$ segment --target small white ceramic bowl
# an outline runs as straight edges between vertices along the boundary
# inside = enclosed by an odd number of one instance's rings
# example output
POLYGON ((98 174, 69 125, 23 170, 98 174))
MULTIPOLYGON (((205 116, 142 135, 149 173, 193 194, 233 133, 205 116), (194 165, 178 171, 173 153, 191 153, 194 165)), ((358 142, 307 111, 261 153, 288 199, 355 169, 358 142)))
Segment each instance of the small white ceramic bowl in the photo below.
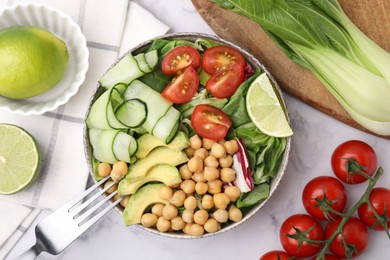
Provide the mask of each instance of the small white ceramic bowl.
POLYGON ((89 54, 85 37, 82 33, 78 25, 67 15, 57 10, 44 5, 32 4, 26 4, 24 5, 17 5, 6 8, 0 12, 0 30, 10 27, 19 26, 34 26, 42 28, 49 31, 65 42, 67 46, 69 54, 69 58, 66 71, 62 79, 57 85, 47 92, 32 98, 19 100, 11 99, 0 96, 0 108, 15 114, 26 115, 38 115, 55 109, 69 101, 70 98, 76 94, 81 84, 84 82, 86 73, 89 65, 88 60, 89 54))

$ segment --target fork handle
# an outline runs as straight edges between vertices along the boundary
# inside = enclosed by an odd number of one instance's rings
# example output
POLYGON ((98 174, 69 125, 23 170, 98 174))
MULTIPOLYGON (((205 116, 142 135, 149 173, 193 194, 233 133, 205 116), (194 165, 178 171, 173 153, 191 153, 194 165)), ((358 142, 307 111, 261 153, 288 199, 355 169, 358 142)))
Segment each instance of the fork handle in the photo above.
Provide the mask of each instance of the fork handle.
POLYGON ((36 247, 36 245, 33 245, 32 247, 19 256, 14 259, 23 260, 32 260, 36 258, 39 254, 40 253, 36 247))

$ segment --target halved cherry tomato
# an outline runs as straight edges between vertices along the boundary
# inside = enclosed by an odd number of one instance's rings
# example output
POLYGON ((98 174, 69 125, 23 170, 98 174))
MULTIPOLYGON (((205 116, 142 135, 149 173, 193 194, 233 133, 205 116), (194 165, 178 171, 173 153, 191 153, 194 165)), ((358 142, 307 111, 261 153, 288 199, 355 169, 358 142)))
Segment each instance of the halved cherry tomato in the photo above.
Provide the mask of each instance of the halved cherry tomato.
POLYGON ((294 257, 290 255, 283 251, 277 250, 273 250, 268 252, 262 256, 261 256, 260 260, 290 260, 295 259, 294 257))
POLYGON ((199 84, 199 77, 195 69, 190 66, 186 68, 172 79, 172 81, 166 86, 161 94, 165 98, 170 101, 176 104, 181 104, 190 101, 196 92, 198 88, 199 84))
POLYGON ((209 74, 213 75, 218 71, 223 70, 235 64, 239 64, 241 67, 245 67, 245 61, 241 53, 237 50, 233 48, 226 46, 215 46, 210 48, 209 48, 204 52, 202 62, 202 66, 205 71, 209 74))
POLYGON ((210 79, 206 83, 206 88, 217 98, 228 98, 233 95, 244 80, 244 71, 243 67, 237 64, 235 64, 225 69, 217 71, 216 73, 212 75, 210 79))
POLYGON ((320 176, 313 179, 306 184, 303 191, 302 196, 302 201, 305 208, 310 215, 320 220, 333 220, 337 218, 337 214, 327 211, 327 206, 340 213, 344 210, 346 204, 347 198, 346 191, 344 185, 337 179, 333 177, 329 176, 320 176), (325 214, 320 206, 321 204, 325 210, 325 214))
MULTIPOLYGON (((348 259, 355 257, 361 254, 367 248, 368 242, 368 232, 367 228, 363 222, 359 219, 355 217, 350 217, 345 224, 342 229, 342 233, 340 233, 330 242, 329 249, 334 255, 344 259, 348 257, 348 259)), ((341 221, 341 218, 336 221, 328 223, 325 229, 325 238, 328 239, 331 237, 338 227, 341 221)))
POLYGON ((382 223, 379 223, 377 218, 376 218, 374 213, 367 203, 361 205, 358 210, 359 218, 369 227, 375 230, 381 231, 385 230, 384 225, 382 224, 386 223, 387 229, 390 229, 390 189, 378 187, 372 190, 369 196, 369 200, 373 208, 380 217, 382 219, 382 223))
POLYGON ((301 258, 310 257, 315 255, 320 251, 322 246, 322 242, 324 238, 324 233, 321 224, 317 220, 310 216, 305 214, 297 214, 291 216, 285 220, 281 226, 280 231, 280 240, 283 247, 286 252, 291 255, 301 258), (312 240, 317 242, 310 243, 306 241, 299 241, 299 238, 294 238, 290 236, 297 236, 295 235, 300 234, 308 239, 312 240))
POLYGON ((226 135, 232 123, 228 115, 221 110, 213 106, 206 104, 201 104, 196 106, 191 117, 191 122, 192 126, 196 133, 205 138, 213 140, 219 140, 223 139, 226 135))
POLYGON ((377 166, 377 157, 375 152, 371 146, 364 142, 359 140, 350 140, 339 145, 334 151, 331 158, 331 164, 334 174, 341 180, 346 183, 351 184, 355 184, 362 183, 368 179, 362 175, 358 173, 360 171, 369 176, 371 176, 375 173, 377 166))
POLYGON ((200 66, 200 62, 201 58, 199 53, 194 47, 190 46, 178 46, 167 53, 163 59, 162 64, 162 72, 167 75, 172 75, 185 68, 189 66, 196 68, 200 66))

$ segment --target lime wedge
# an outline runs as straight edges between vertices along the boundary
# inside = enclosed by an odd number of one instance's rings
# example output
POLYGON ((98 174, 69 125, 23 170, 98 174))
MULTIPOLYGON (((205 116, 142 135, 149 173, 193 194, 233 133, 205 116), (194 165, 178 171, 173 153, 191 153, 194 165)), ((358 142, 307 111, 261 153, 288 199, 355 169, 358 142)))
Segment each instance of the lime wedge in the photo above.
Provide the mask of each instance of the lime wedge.
POLYGON ((283 108, 275 91, 267 75, 264 73, 255 79, 249 87, 246 99, 246 105, 249 116, 259 130, 268 135, 276 137, 286 137, 291 136, 293 132, 290 126, 283 108))
POLYGON ((40 162, 40 154, 34 138, 22 128, 13 125, 5 124, 0 124, 0 194, 11 194, 20 191, 34 180, 37 173, 40 162))

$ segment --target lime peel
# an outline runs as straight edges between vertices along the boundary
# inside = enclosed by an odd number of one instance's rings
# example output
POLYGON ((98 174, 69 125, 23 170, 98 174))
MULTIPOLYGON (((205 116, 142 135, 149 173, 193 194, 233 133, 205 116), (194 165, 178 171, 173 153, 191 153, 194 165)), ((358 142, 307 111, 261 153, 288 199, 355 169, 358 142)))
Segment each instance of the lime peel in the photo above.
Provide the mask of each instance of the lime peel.
POLYGON ((249 87, 246 98, 246 106, 248 114, 252 121, 258 128, 262 132, 268 135, 276 137, 287 137, 293 135, 293 132, 289 124, 285 111, 271 82, 266 73, 262 73, 259 77, 254 80, 249 87))

